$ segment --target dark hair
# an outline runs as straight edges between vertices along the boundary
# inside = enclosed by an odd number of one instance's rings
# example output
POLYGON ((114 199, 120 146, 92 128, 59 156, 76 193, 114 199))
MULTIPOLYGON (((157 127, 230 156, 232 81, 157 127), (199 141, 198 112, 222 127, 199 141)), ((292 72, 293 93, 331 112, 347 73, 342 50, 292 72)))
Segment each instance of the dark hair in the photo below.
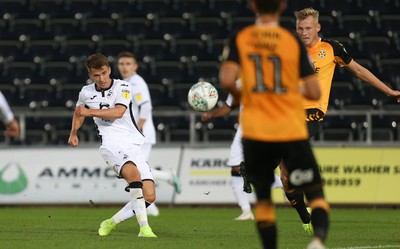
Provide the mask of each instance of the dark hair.
POLYGON ((131 52, 127 51, 125 51, 121 52, 118 56, 118 59, 123 58, 125 57, 134 59, 135 62, 137 62, 137 60, 136 55, 131 52))
POLYGON ((259 14, 272 14, 278 12, 278 11, 280 8, 281 3, 285 1, 283 0, 251 0, 254 1, 256 7, 259 14))
POLYGON ((89 56, 86 62, 86 67, 89 73, 91 68, 95 69, 99 69, 104 66, 110 67, 107 59, 108 58, 103 55, 99 53, 97 53, 89 56))

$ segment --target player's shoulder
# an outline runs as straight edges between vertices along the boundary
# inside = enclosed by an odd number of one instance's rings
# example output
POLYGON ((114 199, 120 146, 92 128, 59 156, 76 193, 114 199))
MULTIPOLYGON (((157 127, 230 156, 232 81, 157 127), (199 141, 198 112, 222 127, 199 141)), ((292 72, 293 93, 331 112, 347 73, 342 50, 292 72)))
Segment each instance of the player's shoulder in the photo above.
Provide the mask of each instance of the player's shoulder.
POLYGON ((332 39, 322 38, 321 41, 321 43, 327 44, 332 47, 335 52, 341 51, 345 50, 345 49, 344 45, 337 40, 332 39))
POLYGON ((93 83, 83 86, 80 92, 84 94, 89 94, 96 91, 95 84, 96 83, 93 83))
POLYGON ((127 87, 131 86, 128 84, 130 83, 124 80, 117 79, 113 79, 113 83, 115 86, 116 87, 127 87))

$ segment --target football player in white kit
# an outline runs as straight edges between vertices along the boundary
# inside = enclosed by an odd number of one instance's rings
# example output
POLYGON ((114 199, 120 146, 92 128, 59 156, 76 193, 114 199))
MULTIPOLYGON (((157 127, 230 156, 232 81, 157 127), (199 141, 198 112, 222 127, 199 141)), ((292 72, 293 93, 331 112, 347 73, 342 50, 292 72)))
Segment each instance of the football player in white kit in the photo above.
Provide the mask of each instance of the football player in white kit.
POLYGON ((0 92, 0 115, 4 124, 6 129, 5 134, 6 136, 11 137, 15 137, 19 136, 20 132, 19 125, 17 121, 14 117, 14 115, 10 108, 7 101, 1 91, 0 92))
MULTIPOLYGON (((133 113, 139 129, 143 132, 145 139, 144 143, 142 146, 142 150, 146 160, 149 160, 152 147, 156 142, 156 133, 152 116, 152 103, 150 93, 147 85, 144 79, 138 74, 136 72, 138 68, 137 59, 133 53, 126 51, 120 53, 118 57, 118 70, 123 79, 131 84, 131 90, 133 102, 133 113)), ((152 168, 151 171, 155 180, 162 180, 170 183, 178 194, 181 192, 181 184, 177 176, 174 171, 165 171, 152 168)), ((158 216, 160 212, 154 202, 151 205, 147 207, 147 215, 158 216)), ((127 215, 133 213, 129 210, 127 210, 127 215)))
MULTIPOLYGON (((241 174, 241 168, 243 172, 243 168, 245 163, 244 159, 242 141, 242 132, 241 125, 239 125, 236 132, 232 143, 230 149, 230 154, 228 164, 231 168, 231 184, 232 190, 236 200, 242 211, 242 214, 235 218, 235 220, 254 220, 254 216, 251 210, 250 202, 248 196, 252 191, 251 185, 247 181, 246 176, 241 174)), ((206 112, 202 114, 201 118, 203 122, 206 122, 213 118, 221 117, 227 115, 235 109, 235 106, 233 106, 233 99, 232 95, 228 95, 224 105, 210 112, 206 112)), ((271 188, 282 188, 283 186, 279 176, 275 174, 275 181, 271 188)), ((240 84, 240 80, 238 80, 237 84, 240 84)), ((240 110, 242 107, 240 105, 240 110)))
MULTIPOLYGON (((148 165, 141 151, 141 146, 144 141, 144 137, 137 127, 132 112, 132 103, 131 88, 127 82, 110 78, 111 69, 105 56, 101 54, 93 54, 88 57, 86 64, 89 76, 95 83, 83 87, 79 94, 79 97, 73 117, 71 130, 68 142, 72 147, 78 146, 79 142, 77 133, 84 121, 85 117, 92 117, 97 128, 98 134, 101 140, 100 153, 108 165, 115 171, 118 176, 124 178, 129 185, 124 189, 131 194, 130 208, 135 214, 140 227, 139 237, 157 237, 149 226, 146 211, 146 202, 153 202, 155 198, 155 194, 153 178, 148 165)), ((114 215, 113 217, 102 222, 98 232, 100 236, 108 235, 120 221, 121 217, 114 215)))

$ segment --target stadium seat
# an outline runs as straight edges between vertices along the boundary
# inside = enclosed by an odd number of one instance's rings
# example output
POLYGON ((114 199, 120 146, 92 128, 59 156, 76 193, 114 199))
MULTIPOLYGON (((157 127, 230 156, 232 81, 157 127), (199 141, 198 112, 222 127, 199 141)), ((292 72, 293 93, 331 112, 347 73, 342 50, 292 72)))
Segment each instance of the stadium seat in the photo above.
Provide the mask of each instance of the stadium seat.
POLYGON ((161 83, 163 79, 167 79, 171 80, 175 83, 180 83, 185 82, 185 78, 186 72, 184 64, 174 61, 157 61, 155 65, 155 71, 153 75, 157 80, 151 82, 156 82, 161 83))
POLYGON ((100 0, 64 0, 65 2, 64 11, 69 12, 72 14, 77 13, 82 13, 87 16, 96 17, 102 17, 104 16, 102 11, 100 8, 100 0))
POLYGON ((51 37, 51 35, 46 33, 43 26, 42 22, 37 19, 32 18, 28 19, 16 19, 11 21, 9 25, 9 35, 13 37, 20 37, 21 35, 25 35, 35 39, 51 37))
POLYGON ((136 1, 132 0, 102 0, 100 6, 101 9, 109 16, 114 13, 122 16, 123 17, 132 16, 136 16, 140 13, 136 13, 136 4, 135 6, 136 1))
POLYGON ((97 52, 99 52, 107 56, 112 56, 116 57, 120 53, 123 51, 131 51, 131 44, 129 41, 123 40, 103 40, 98 43, 98 47, 97 52))
POLYGON ((66 59, 72 56, 81 57, 85 57, 96 52, 96 45, 93 41, 89 40, 67 40, 61 44, 60 52, 66 59))
POLYGON ((68 39, 81 38, 80 34, 81 34, 79 21, 73 18, 53 18, 55 19, 50 19, 48 25, 51 33, 55 36, 62 36, 68 38, 68 39))
POLYGON ((49 83, 51 79, 55 79, 65 83, 71 82, 75 75, 74 68, 73 64, 64 61, 58 62, 60 61, 48 61, 43 64, 40 71, 41 78, 45 83, 49 83))
POLYGON ((1 1, 0 14, 2 16, 6 13, 10 13, 18 16, 23 14, 25 12, 21 12, 18 10, 22 10, 27 8, 26 7, 28 6, 28 0, 3 0, 1 1))
POLYGON ((200 60, 214 59, 212 57, 213 53, 208 53, 206 45, 202 40, 196 39, 181 39, 174 41, 171 45, 170 52, 175 60, 179 60, 182 56, 186 57, 190 57, 195 56, 200 60))
POLYGON ((157 35, 162 38, 165 34, 169 34, 178 39, 183 38, 191 38, 195 35, 191 33, 189 29, 188 24, 186 20, 180 17, 162 17, 158 20, 157 24, 154 24, 154 31, 159 34, 157 35))
POLYGON ((88 18, 82 22, 81 28, 82 36, 80 37, 85 37, 89 39, 94 35, 107 39, 112 39, 125 38, 125 33, 120 34, 117 29, 113 20, 109 18, 88 18))
POLYGON ((208 4, 206 0, 175 0, 175 5, 178 10, 183 13, 191 13, 195 15, 196 16, 208 16, 206 15, 210 13, 210 10, 208 4))
POLYGON ((0 40, 0 56, 4 58, 8 58, 10 57, 14 60, 19 61, 26 60, 22 53, 24 44, 21 42, 17 40, 0 40))
POLYGON ((119 29, 126 34, 129 35, 141 37, 151 37, 152 32, 152 28, 151 23, 147 18, 137 17, 130 17, 126 18, 123 18, 120 24, 119 25, 119 29))
POLYGON ((148 56, 155 58, 157 60, 165 60, 168 58, 169 50, 168 44, 165 40, 157 39, 144 39, 138 41, 138 45, 136 44, 134 45, 135 49, 134 50, 136 54, 137 52, 138 57, 141 58, 148 56))
POLYGON ((30 10, 36 14, 37 16, 42 13, 46 13, 45 14, 50 16, 51 17, 60 17, 63 15, 64 9, 64 1, 46 0, 30 0, 29 3, 29 10, 30 10))
POLYGON ((26 43, 26 46, 24 50, 24 55, 31 59, 32 61, 35 57, 39 57, 45 60, 55 60, 60 59, 59 50, 59 44, 56 42, 52 40, 33 40, 26 43))
POLYGON ((217 17, 196 17, 193 23, 191 23, 190 30, 196 34, 196 36, 200 38, 201 35, 209 35, 214 38, 226 38, 227 36, 227 30, 223 20, 221 18, 217 17))
POLYGON ((191 69, 190 67, 188 75, 189 82, 199 82, 197 81, 203 80, 212 83, 218 82, 217 81, 219 70, 219 64, 218 62, 210 61, 199 61, 201 62, 194 63, 191 69))
POLYGON ((379 24, 382 29, 388 32, 389 31, 393 31, 391 32, 397 31, 400 24, 400 17, 398 14, 395 14, 391 15, 384 15, 380 16, 380 20, 379 24))
POLYGON ((338 34, 341 35, 345 36, 351 33, 358 33, 362 35, 364 35, 368 34, 371 30, 375 29, 375 24, 370 16, 366 15, 345 15, 347 16, 342 16, 339 20, 340 33, 338 34))

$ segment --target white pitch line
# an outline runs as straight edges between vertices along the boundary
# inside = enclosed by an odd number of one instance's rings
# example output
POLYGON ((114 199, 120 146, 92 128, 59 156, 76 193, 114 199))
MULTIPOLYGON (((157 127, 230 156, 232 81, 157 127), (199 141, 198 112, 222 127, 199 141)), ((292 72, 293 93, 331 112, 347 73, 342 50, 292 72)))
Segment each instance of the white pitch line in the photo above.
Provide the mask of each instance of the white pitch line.
POLYGON ((372 249, 383 248, 381 249, 390 248, 400 248, 400 245, 380 245, 376 246, 354 246, 348 247, 332 248, 328 248, 331 249, 372 249))

